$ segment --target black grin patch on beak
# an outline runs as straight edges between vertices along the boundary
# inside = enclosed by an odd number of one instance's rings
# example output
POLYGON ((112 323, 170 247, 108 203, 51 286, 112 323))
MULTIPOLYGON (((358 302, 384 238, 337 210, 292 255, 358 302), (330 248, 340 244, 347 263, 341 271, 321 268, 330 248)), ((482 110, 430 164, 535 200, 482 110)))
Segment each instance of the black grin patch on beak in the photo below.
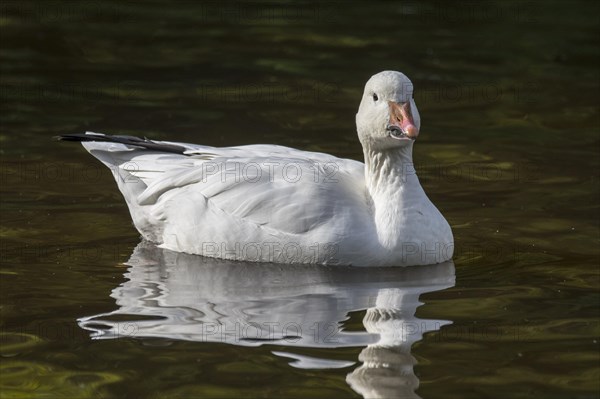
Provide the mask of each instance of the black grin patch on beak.
POLYGON ((392 125, 389 125, 386 129, 390 136, 397 139, 409 139, 413 140, 415 139, 410 137, 400 129, 400 127, 392 125))

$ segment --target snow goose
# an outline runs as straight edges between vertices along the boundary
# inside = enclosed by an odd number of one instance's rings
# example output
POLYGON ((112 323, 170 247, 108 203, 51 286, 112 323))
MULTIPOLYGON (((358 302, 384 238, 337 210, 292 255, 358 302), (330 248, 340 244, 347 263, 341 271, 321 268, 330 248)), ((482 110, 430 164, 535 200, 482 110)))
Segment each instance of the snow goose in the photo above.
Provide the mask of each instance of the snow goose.
POLYGON ((453 237, 449 224, 428 198, 420 184, 412 160, 412 150, 420 128, 420 117, 412 95, 413 85, 403 73, 385 70, 371 77, 366 84, 356 118, 358 136, 363 148, 365 163, 276 145, 253 145, 221 148, 199 145, 93 133, 62 135, 59 140, 81 141, 88 151, 111 169, 128 206, 134 223, 143 238, 170 250, 225 259, 280 263, 336 264, 362 266, 407 266, 439 263, 451 259, 453 252, 453 237))

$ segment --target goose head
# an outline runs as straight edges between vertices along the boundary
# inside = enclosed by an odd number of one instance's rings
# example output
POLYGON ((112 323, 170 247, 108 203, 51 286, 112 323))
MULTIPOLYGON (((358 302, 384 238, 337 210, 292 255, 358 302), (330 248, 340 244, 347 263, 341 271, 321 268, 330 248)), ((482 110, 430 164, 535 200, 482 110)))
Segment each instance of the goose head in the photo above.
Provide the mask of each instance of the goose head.
POLYGON ((384 71, 374 75, 367 81, 359 108, 356 116, 357 132, 362 145, 375 150, 385 150, 412 145, 419 133, 420 125, 420 117, 415 103, 412 97, 413 93, 413 84, 404 74, 394 71, 384 71))

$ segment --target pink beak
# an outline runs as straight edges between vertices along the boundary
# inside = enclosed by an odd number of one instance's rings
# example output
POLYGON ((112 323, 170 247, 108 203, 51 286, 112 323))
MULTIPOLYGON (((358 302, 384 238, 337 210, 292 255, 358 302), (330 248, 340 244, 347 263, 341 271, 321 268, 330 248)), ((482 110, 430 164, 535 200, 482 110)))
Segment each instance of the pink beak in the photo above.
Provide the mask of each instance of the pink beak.
POLYGON ((399 129, 402 134, 392 134, 392 137, 398 139, 409 138, 407 139, 415 140, 419 133, 419 129, 415 126, 411 110, 410 101, 403 103, 399 103, 388 100, 390 115, 388 130, 396 131, 399 129))

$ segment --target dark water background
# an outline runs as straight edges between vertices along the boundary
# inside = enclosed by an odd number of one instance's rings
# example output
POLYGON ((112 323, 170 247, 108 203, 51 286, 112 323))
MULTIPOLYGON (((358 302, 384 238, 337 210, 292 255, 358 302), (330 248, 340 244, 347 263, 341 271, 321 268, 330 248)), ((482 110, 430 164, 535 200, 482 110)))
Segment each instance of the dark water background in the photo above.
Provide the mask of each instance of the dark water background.
MULTIPOLYGON (((415 2, 154 2, 47 1, 4 1, 0 2, 1 216, 0 397, 359 397, 369 390, 387 398, 416 393, 423 398, 524 397, 596 398, 599 394, 599 108, 599 3, 589 1, 557 2, 415 2), (403 70, 412 80, 423 123, 414 158, 424 188, 452 225, 456 242, 455 285, 397 273, 383 284, 377 275, 345 281, 336 271, 303 270, 243 269, 250 277, 263 272, 269 281, 255 281, 256 293, 244 285, 244 279, 223 280, 214 264, 194 266, 172 254, 149 254, 151 259, 132 264, 139 238, 109 171, 76 145, 51 142, 52 135, 91 130, 221 146, 256 143, 273 143, 360 159, 363 155, 355 134, 354 117, 365 80, 383 69, 403 70), (182 326, 194 326, 194 319, 177 319, 177 325, 150 338, 134 333, 102 340, 85 328, 80 319, 126 308, 124 319, 136 328, 148 310, 193 308, 212 301, 190 285, 170 291, 168 284, 191 270, 195 275, 182 278, 201 285, 214 278, 214 304, 224 306, 221 315, 241 322, 273 308, 274 302, 290 300, 299 307, 272 313, 280 317, 305 316, 375 340, 385 322, 374 328, 366 321, 382 295, 404 295, 414 285, 413 299, 379 310, 381 320, 407 320, 404 310, 422 320, 446 321, 374 356, 384 365, 363 374, 359 389, 350 377, 371 356, 362 352, 368 344, 353 337, 348 345, 287 345, 294 340, 263 345, 199 340, 173 333, 182 326), (272 352, 290 352, 338 365, 324 368, 312 360, 303 368, 272 352), (281 281, 309 278, 322 283, 295 291, 281 281), (117 296, 136 299, 148 289, 157 295, 133 306, 117 296), (274 295, 263 300, 260 287, 274 295)), ((452 282, 455 271, 447 269, 441 278, 452 282)), ((91 330, 108 331, 100 323, 91 330)))

